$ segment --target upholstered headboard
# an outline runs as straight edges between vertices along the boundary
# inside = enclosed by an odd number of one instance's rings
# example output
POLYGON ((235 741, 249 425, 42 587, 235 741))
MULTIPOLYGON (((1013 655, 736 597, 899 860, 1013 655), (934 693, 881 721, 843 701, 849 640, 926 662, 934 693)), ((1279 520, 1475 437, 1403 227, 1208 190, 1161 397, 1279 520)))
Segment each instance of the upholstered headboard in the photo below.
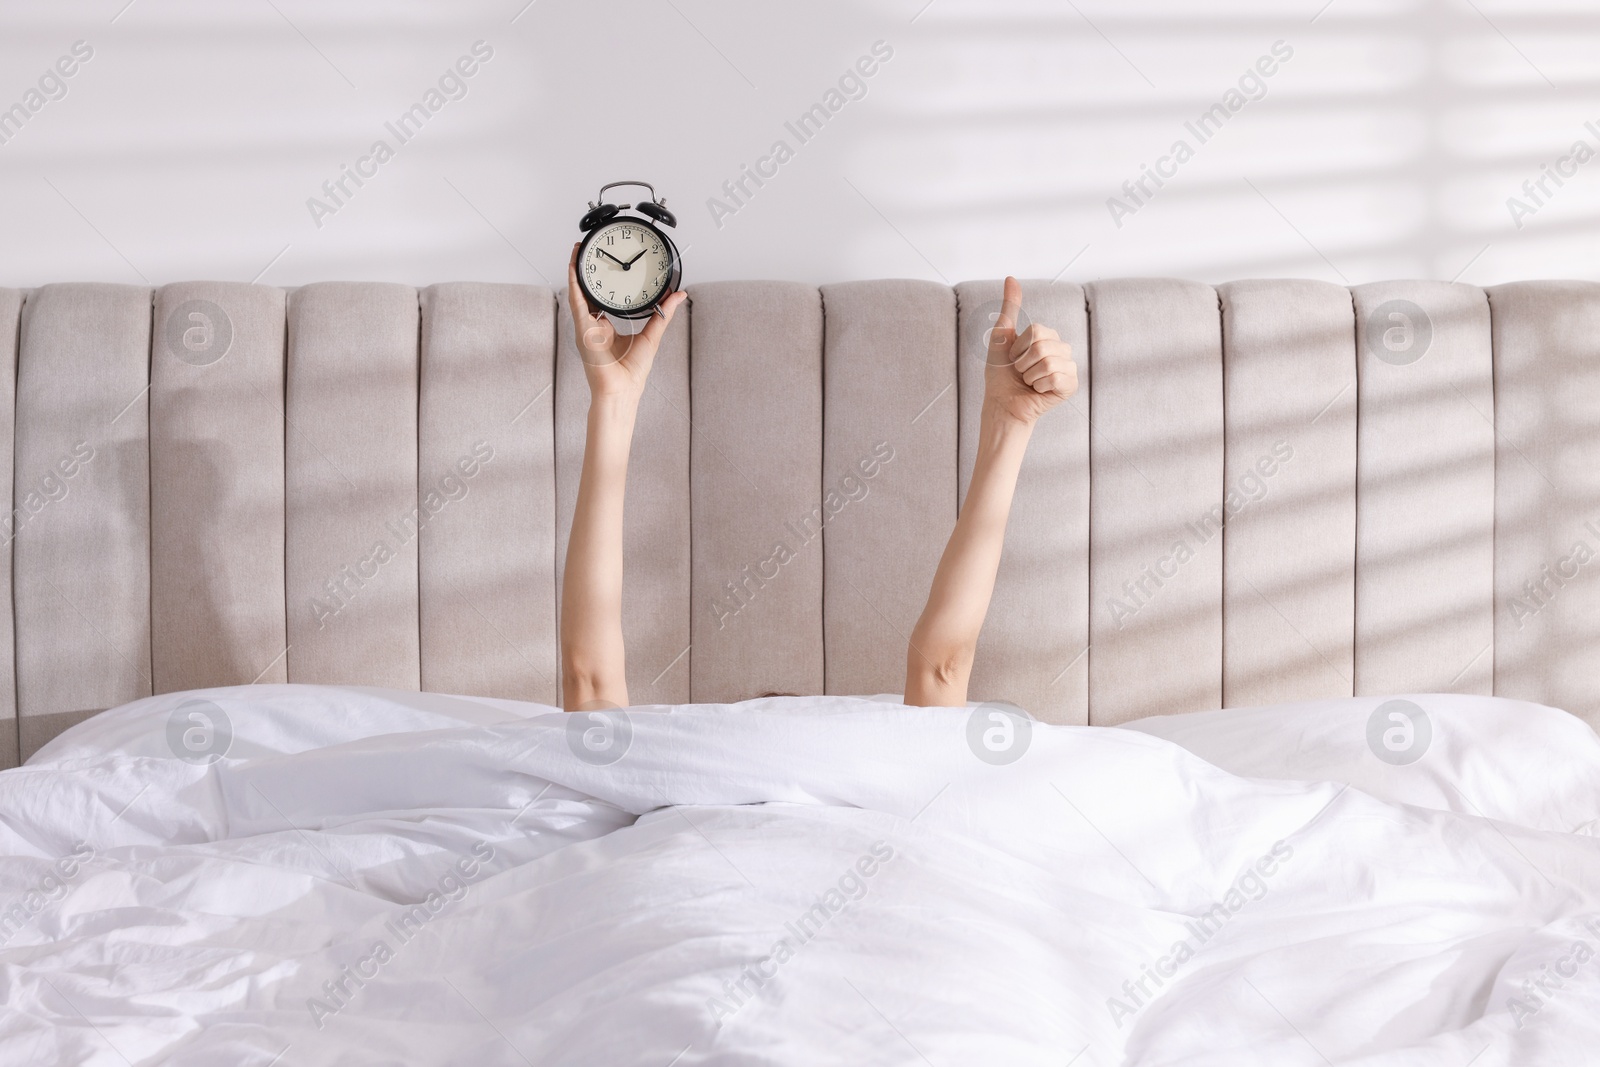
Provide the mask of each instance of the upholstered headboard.
MULTIPOLYGON (((1024 310, 1075 344, 1084 388, 1040 425, 1026 464, 973 686, 975 697, 1013 700, 1048 721, 1114 723, 1141 715, 1306 698, 1415 691, 1497 692, 1600 715, 1600 284, 1543 282, 1492 287, 1408 281, 1343 288, 1311 281, 1027 283, 1024 310)), ((347 683, 558 701, 556 604, 588 394, 556 294, 535 286, 323 283, 298 289, 190 282, 156 289, 85 283, 0 293, 0 419, 14 511, 0 550, 0 714, 19 725, 0 732, 0 755, 8 764, 87 714, 154 692, 249 682, 347 683)), ((736 700, 767 691, 897 692, 906 642, 957 509, 973 453, 983 340, 999 285, 882 281, 822 286, 767 282, 700 284, 664 343, 641 411, 628 490, 626 616, 631 694, 637 703, 736 700)))

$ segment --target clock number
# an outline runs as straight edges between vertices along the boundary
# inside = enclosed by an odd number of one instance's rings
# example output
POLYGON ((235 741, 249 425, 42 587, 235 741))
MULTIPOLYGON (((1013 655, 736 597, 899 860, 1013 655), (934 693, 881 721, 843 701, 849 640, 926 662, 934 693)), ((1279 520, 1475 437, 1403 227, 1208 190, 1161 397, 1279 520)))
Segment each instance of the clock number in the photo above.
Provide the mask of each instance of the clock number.
POLYGON ((614 246, 615 242, 615 234, 606 234, 606 244, 609 246, 614 246))

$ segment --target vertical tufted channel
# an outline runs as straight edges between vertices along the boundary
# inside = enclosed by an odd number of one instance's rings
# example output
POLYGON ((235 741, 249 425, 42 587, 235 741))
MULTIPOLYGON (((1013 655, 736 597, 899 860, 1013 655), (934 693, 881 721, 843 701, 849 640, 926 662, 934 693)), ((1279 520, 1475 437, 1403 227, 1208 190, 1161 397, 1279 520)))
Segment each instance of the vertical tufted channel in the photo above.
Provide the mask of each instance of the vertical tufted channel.
MULTIPOLYGON (((16 766, 19 760, 12 583, 12 547, 15 519, 12 515, 0 529, 0 769, 16 766)), ((17 343, 24 293, 14 289, 0 289, 0 492, 6 500, 12 500, 13 461, 15 433, 15 392, 17 343)))
POLYGON ((1228 708, 1353 695, 1356 486, 1356 353, 1352 300, 1348 289, 1318 281, 1273 280, 1230 282, 1217 289, 1222 302, 1226 407, 1223 702, 1228 708))
POLYGON ((152 293, 149 288, 103 284, 49 285, 32 294, 23 306, 17 372, 12 532, 20 742, 24 760, 54 734, 95 712, 151 693, 148 372, 152 293))
POLYGON ((693 516, 692 699, 698 703, 748 699, 767 691, 820 694, 824 684, 823 640, 822 539, 818 536, 822 461, 822 304, 815 286, 782 282, 720 282, 691 287, 694 309, 692 484, 693 516))
POLYGON ((1360 350, 1356 571, 1355 692, 1360 695, 1406 692, 1491 693, 1493 664, 1495 438, 1492 354, 1488 302, 1482 289, 1457 283, 1421 282, 1366 283, 1353 289, 1360 350))
MULTIPOLYGON (((1090 362, 1085 295, 1080 285, 1023 282, 1023 311, 1027 322, 1049 326, 1071 345, 1079 373, 1079 393, 1046 415, 1035 427, 1019 478, 994 592, 972 673, 969 695, 976 700, 1008 700, 1046 721, 1081 724, 1088 722, 1089 566, 1089 450, 1088 389, 1090 362)), ((1000 311, 1001 282, 965 282, 956 287, 959 310, 960 447, 960 498, 964 502, 976 457, 984 387, 987 337, 1000 311)))
POLYGON ((826 692, 862 694, 902 692, 909 635, 923 607, 941 553, 956 518, 958 413, 955 294, 946 286, 922 281, 865 281, 822 287, 825 317, 822 500, 826 692))
MULTIPOLYGON (((639 410, 632 447, 625 499, 623 620, 630 701, 634 704, 683 703, 689 701, 692 657, 690 630, 691 558, 689 352, 692 308, 686 305, 678 311, 659 348, 639 410)), ((589 395, 580 358, 574 345, 571 317, 564 308, 558 316, 555 386, 556 450, 556 563, 558 579, 563 569, 583 457, 589 395)))
POLYGON ((418 298, 414 288, 393 284, 319 283, 294 291, 289 298, 285 422, 287 657, 289 682, 358 684, 417 690, 420 683, 417 546, 419 507, 417 481, 418 298))
POLYGON ((1495 481, 1495 694, 1562 707, 1595 723, 1600 721, 1600 543, 1600 286, 1592 282, 1523 282, 1488 289, 1492 315, 1495 367, 1495 419, 1498 438, 1495 481))
POLYGON ((423 690, 555 703, 558 698, 555 599, 554 367, 555 301, 549 288, 528 286, 457 283, 431 286, 421 292, 421 365, 418 455, 421 533, 419 566, 421 682, 423 690))
POLYGON ((284 427, 282 407, 286 294, 277 288, 231 283, 199 282, 169 285, 157 290, 151 342, 150 446, 152 667, 155 692, 286 680, 284 592, 284 427))
POLYGON ((1222 687, 1222 607, 1224 490, 1223 379, 1218 297, 1212 287, 1173 279, 1099 281, 1089 287, 1090 347, 1093 353, 1090 526, 1091 637, 1089 691, 1092 724, 1113 725, 1136 717, 1220 707, 1222 687))

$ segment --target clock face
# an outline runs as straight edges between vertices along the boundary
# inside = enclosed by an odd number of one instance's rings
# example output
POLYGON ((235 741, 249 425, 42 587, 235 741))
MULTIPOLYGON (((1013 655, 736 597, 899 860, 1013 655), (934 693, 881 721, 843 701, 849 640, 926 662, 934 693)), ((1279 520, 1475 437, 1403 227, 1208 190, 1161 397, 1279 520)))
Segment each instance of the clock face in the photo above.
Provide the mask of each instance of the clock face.
POLYGON ((580 278, 590 297, 604 308, 623 314, 649 308, 665 294, 674 276, 674 252, 660 234, 634 220, 615 220, 594 231, 586 244, 579 263, 580 278))

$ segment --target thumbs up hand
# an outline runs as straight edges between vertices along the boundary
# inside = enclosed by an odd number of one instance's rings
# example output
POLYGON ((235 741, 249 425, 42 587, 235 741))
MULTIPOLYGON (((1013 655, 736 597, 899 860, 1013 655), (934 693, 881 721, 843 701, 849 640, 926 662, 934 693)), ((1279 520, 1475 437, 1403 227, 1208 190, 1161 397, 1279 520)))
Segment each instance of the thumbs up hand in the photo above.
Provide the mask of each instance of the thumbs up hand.
POLYGON ((1014 277, 1006 277, 1001 312, 990 334, 986 357, 984 408, 986 412, 1031 426, 1041 415, 1076 392, 1078 385, 1077 368, 1072 358, 1071 347, 1051 328, 1035 323, 1018 333, 1016 326, 1021 308, 1021 286, 1014 277))

